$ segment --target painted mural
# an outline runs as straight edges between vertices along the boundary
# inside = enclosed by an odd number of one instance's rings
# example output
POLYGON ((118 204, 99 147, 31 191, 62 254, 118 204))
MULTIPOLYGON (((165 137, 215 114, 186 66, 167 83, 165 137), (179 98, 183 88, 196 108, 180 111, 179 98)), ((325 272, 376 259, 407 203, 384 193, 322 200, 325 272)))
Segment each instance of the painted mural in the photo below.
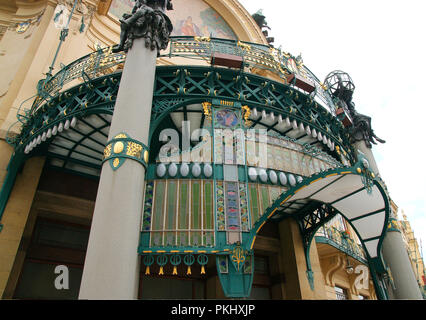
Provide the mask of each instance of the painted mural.
MULTIPOLYGON (((219 14, 202 0, 173 0, 174 10, 168 12, 168 15, 173 23, 174 29, 171 36, 193 36, 212 37, 230 39, 237 39, 237 37, 231 28, 219 14)), ((117 18, 121 18, 124 13, 130 13, 135 2, 131 0, 112 0, 112 1, 109 11, 110 14, 117 18)))

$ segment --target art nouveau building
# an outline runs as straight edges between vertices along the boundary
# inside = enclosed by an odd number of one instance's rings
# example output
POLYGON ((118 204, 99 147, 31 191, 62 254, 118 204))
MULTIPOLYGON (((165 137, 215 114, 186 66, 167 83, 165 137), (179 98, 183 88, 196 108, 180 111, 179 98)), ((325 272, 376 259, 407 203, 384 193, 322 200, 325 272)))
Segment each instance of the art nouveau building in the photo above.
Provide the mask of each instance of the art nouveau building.
POLYGON ((339 71, 320 81, 305 65, 301 58, 274 48, 262 27, 261 16, 253 18, 237 0, 173 0, 174 10, 165 12, 174 26, 167 48, 157 52, 135 42, 128 52, 112 50, 120 40, 120 17, 132 10, 133 2, 126 0, 0 1, 0 65, 2 72, 0 83, 0 180, 2 184, 0 196, 0 290, 3 298, 30 299, 71 298, 97 299, 202 298, 306 299, 360 299, 421 298, 406 251, 388 250, 404 243, 399 233, 386 232, 392 213, 392 205, 371 151, 372 131, 359 130, 358 124, 366 120, 350 104, 354 87, 348 75, 339 71), (57 265, 67 266, 70 289, 58 290, 55 285, 57 265))

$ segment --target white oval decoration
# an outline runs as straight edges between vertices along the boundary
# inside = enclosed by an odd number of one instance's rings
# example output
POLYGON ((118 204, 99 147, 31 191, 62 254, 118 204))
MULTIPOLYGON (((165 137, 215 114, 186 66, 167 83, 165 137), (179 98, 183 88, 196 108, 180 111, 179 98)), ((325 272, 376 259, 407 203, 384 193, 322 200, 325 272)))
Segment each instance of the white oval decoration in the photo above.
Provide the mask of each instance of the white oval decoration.
POLYGON ((256 181, 257 177, 257 172, 255 168, 251 167, 250 169, 249 167, 248 173, 250 180, 255 181, 256 181))
POLYGON ((287 177, 285 173, 281 172, 279 174, 279 178, 280 182, 282 185, 286 185, 287 183, 287 177))
POLYGON ((168 172, 171 177, 175 177, 177 173, 177 165, 175 163, 171 163, 168 169, 168 172))
POLYGON ((187 163, 183 163, 180 168, 180 174, 184 177, 186 177, 189 173, 189 167, 187 163))
POLYGON ((293 174, 289 174, 289 175, 288 179, 291 186, 295 186, 296 184, 296 180, 293 174))
POLYGON ((192 167, 192 174, 195 178, 196 177, 200 176, 201 172, 201 168, 199 164, 197 163, 195 163, 192 167))
POLYGON ((157 167, 157 171, 156 169, 157 174, 159 177, 163 177, 164 176, 166 172, 166 168, 165 164, 159 164, 157 167))
POLYGON ((259 177, 262 182, 266 183, 268 179, 268 177, 267 173, 265 169, 260 169, 259 172, 259 177))
POLYGON ((210 177, 212 176, 213 170, 211 165, 209 164, 205 164, 204 167, 204 175, 209 178, 210 177))
POLYGON ((269 170, 269 175, 270 181, 274 184, 276 184, 278 182, 278 178, 276 172, 272 170, 270 172, 269 170))

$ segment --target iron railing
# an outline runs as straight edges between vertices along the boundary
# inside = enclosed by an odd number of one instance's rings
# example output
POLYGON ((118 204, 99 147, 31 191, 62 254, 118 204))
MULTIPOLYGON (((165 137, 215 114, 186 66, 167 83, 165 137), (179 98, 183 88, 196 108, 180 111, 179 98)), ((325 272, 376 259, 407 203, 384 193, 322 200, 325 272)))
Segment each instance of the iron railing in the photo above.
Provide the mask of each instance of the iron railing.
POLYGON ((316 234, 315 238, 317 242, 330 244, 361 262, 366 262, 367 260, 366 255, 361 245, 351 238, 345 232, 341 231, 334 227, 325 225, 320 228, 316 234))
MULTIPOLYGON (((287 76, 291 74, 296 73, 308 80, 315 86, 315 90, 311 93, 311 97, 335 115, 335 104, 324 86, 319 80, 303 63, 301 57, 295 57, 278 49, 265 45, 226 39, 198 37, 172 37, 168 49, 161 53, 160 58, 182 58, 202 60, 210 64, 212 56, 217 52, 235 55, 242 57, 246 71, 250 73, 253 68, 269 70, 280 77, 285 83, 304 93, 302 90, 287 82, 287 76)), ((105 47, 85 56, 63 67, 55 74, 39 81, 37 88, 37 95, 30 109, 25 113, 20 112, 20 117, 32 116, 42 105, 58 95, 63 91, 74 85, 84 82, 90 82, 91 79, 117 71, 124 62, 127 55, 122 52, 116 53, 112 52, 112 47, 105 47)))

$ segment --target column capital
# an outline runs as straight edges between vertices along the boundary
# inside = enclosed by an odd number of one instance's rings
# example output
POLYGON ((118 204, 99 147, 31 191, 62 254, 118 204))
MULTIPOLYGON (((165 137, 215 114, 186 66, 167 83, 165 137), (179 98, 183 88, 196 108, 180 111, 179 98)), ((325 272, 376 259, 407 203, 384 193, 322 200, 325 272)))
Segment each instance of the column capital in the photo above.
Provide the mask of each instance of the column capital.
POLYGON ((397 219, 390 217, 389 220, 387 227, 387 232, 393 231, 397 232, 401 232, 399 227, 397 219))

